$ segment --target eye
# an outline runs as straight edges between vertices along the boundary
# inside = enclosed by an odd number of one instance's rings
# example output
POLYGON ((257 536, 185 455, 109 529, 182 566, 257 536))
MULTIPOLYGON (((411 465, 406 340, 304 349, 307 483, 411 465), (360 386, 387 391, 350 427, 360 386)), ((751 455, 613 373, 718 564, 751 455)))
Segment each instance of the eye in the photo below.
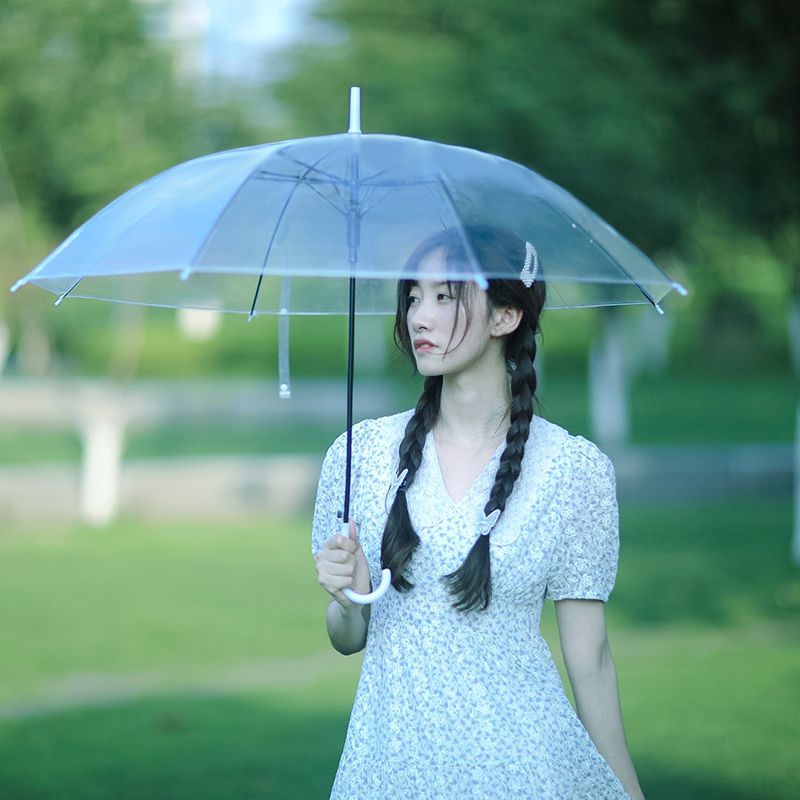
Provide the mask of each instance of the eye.
POLYGON ((440 293, 437 295, 437 299, 440 300, 444 299, 447 300, 452 300, 453 298, 452 296, 446 293, 440 293))
POLYGON ((417 296, 411 295, 407 298, 407 302, 408 306, 410 306, 417 302, 419 302, 419 298, 417 296))

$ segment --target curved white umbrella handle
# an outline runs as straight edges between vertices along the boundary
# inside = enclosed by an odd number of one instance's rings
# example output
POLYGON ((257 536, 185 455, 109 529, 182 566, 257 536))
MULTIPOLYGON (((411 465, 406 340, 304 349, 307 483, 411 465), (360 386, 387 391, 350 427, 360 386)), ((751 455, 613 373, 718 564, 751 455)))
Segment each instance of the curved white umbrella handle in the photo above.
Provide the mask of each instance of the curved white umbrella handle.
POLYGON ((383 568, 381 582, 377 589, 367 594, 361 594, 357 593, 348 587, 342 589, 343 594, 350 600, 355 603, 364 605, 371 603, 379 599, 388 589, 391 583, 391 571, 383 568))
MULTIPOLYGON (((391 571, 388 569, 383 569, 380 585, 373 591, 367 594, 360 594, 348 587, 342 589, 343 594, 350 600, 355 603, 363 605, 371 603, 383 596, 388 589, 391 583, 391 571)), ((342 523, 342 535, 349 538, 349 523, 342 523)))

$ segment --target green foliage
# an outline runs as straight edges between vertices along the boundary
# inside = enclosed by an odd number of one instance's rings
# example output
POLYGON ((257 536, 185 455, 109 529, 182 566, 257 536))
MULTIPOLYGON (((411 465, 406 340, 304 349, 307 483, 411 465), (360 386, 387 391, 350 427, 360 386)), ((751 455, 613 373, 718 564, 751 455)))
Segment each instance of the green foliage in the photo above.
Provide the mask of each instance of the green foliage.
POLYGON ((711 342, 715 357, 734 367, 758 366, 764 351, 775 366, 789 367, 785 322, 789 291, 800 292, 800 135, 794 100, 800 93, 800 62, 792 23, 795 7, 789 0, 762 5, 745 0, 692 4, 677 0, 592 0, 495 3, 481 0, 465 5, 447 0, 412 0, 399 6, 387 0, 323 0, 315 16, 340 32, 339 38, 293 47, 280 57, 295 67, 270 89, 286 105, 304 135, 342 130, 348 85, 362 86, 364 130, 430 138, 492 151, 526 164, 572 191, 691 290, 668 311, 679 317, 676 360, 697 362, 697 341, 711 342), (747 336, 751 346, 742 352, 738 339, 747 336), (740 337, 728 335, 736 324, 743 328, 740 337), (720 325, 721 316, 736 322, 720 325))
POLYGON ((346 130, 345 110, 349 85, 362 86, 362 128, 367 132, 388 132, 436 140, 491 151, 532 167, 587 201, 643 247, 671 243, 676 233, 678 203, 672 198, 653 199, 652 187, 668 180, 667 166, 659 156, 669 119, 658 110, 644 110, 638 100, 656 78, 645 54, 625 44, 604 21, 602 4, 595 0, 498 3, 480 0, 466 4, 441 0, 411 0, 400 5, 387 0, 329 0, 318 5, 317 17, 346 31, 347 43, 308 42, 279 55, 295 67, 288 76, 271 84, 270 91, 285 104, 297 122, 298 136, 346 130))
POLYGON ((57 328, 59 324, 52 312, 52 298, 39 290, 25 290, 7 300, 7 287, 31 268, 76 227, 125 190, 180 161, 214 151, 251 143, 254 137, 239 108, 228 102, 200 109, 191 86, 177 80, 171 51, 148 36, 140 4, 131 0, 107 0, 76 3, 71 0, 4 0, 0 7, 0 151, 8 167, 0 170, 0 313, 7 311, 14 338, 26 327, 57 328))
POLYGON ((43 0, 34 4, 18 0, 5 0, 0 13, 0 71, 5 78, 0 85, 0 137, 23 205, 33 205, 57 231, 69 231, 131 186, 178 161, 241 141, 243 129, 239 114, 225 108, 226 128, 220 128, 218 111, 215 126, 198 125, 200 117, 189 88, 180 86, 173 75, 172 54, 148 38, 139 6, 131 0, 106 0, 77 4, 68 0, 43 0))

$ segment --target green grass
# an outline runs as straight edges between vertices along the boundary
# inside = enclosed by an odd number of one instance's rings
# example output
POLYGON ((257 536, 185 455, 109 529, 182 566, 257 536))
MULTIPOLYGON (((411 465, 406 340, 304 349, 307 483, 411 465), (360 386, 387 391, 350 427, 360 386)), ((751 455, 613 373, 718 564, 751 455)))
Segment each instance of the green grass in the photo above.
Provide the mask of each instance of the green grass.
POLYGON ((237 659, 317 653, 324 645, 324 614, 316 637, 308 635, 319 627, 325 594, 315 581, 309 537, 304 521, 289 520, 262 527, 249 524, 232 524, 224 528, 198 525, 150 526, 123 522, 101 532, 79 528, 31 532, 0 538, 0 653, 0 702, 58 676, 79 671, 130 672, 160 667, 223 666, 237 659), (297 594, 297 602, 282 601, 283 593, 297 594))
MULTIPOLYGON (((796 380, 789 373, 761 375, 747 382, 738 373, 726 378, 720 376, 686 375, 642 376, 632 385, 630 394, 631 440, 634 444, 717 444, 747 442, 791 442, 794 438, 798 391, 796 380)), ((588 391, 585 376, 578 374, 562 375, 556 373, 548 376, 539 394, 542 415, 576 433, 591 435, 588 413, 588 391)))
MULTIPOLYGON (((327 797, 341 750, 362 656, 344 658, 332 652, 324 629, 325 594, 316 583, 306 518, 252 525, 143 525, 123 521, 104 531, 62 526, 5 528, 0 539, 0 797, 18 800, 165 798, 327 797), (52 690, 83 685, 99 690, 116 680, 129 691, 118 701, 58 708, 52 690), (258 664, 262 677, 250 684, 230 671, 244 664, 258 664), (3 719, 2 709, 28 704, 38 711, 3 719), (303 659, 311 669, 278 667, 285 658, 303 659), (153 681, 138 690, 134 678, 144 675, 153 681)), ((787 564, 791 510, 787 503, 767 502, 621 510, 622 543, 618 581, 605 612, 619 679, 628 744, 647 797, 788 800, 797 796, 796 749, 800 725, 793 711, 800 703, 800 570, 787 564)), ((552 603, 546 603, 542 626, 571 695, 560 655, 552 603)))

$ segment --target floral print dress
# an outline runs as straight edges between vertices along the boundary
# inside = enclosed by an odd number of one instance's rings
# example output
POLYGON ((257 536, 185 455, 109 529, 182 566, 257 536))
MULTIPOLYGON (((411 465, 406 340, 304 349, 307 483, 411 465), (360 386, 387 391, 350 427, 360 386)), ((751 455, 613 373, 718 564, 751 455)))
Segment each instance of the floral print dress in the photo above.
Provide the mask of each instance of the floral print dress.
MULTIPOLYGON (((440 577, 460 567, 473 545, 505 443, 501 444, 460 502, 453 502, 445 488, 431 432, 426 437, 421 465, 407 495, 410 518, 421 541, 404 573, 415 588, 404 594, 391 588, 372 607, 360 676, 343 748, 330 796, 331 800, 457 799, 629 800, 628 794, 576 715, 539 626, 544 599, 589 598, 607 601, 615 582, 619 550, 618 513, 614 470, 611 461, 594 443, 536 415, 532 421, 519 478, 490 536, 492 599, 486 611, 458 612, 440 577)), ((382 534, 392 497, 388 496, 397 470, 399 445, 412 410, 358 423, 353 429, 351 512, 369 565, 373 588, 380 583, 382 534)), ((339 529, 337 514, 342 508, 345 464, 345 434, 331 445, 323 462, 313 519, 312 552, 317 554, 339 529)))

